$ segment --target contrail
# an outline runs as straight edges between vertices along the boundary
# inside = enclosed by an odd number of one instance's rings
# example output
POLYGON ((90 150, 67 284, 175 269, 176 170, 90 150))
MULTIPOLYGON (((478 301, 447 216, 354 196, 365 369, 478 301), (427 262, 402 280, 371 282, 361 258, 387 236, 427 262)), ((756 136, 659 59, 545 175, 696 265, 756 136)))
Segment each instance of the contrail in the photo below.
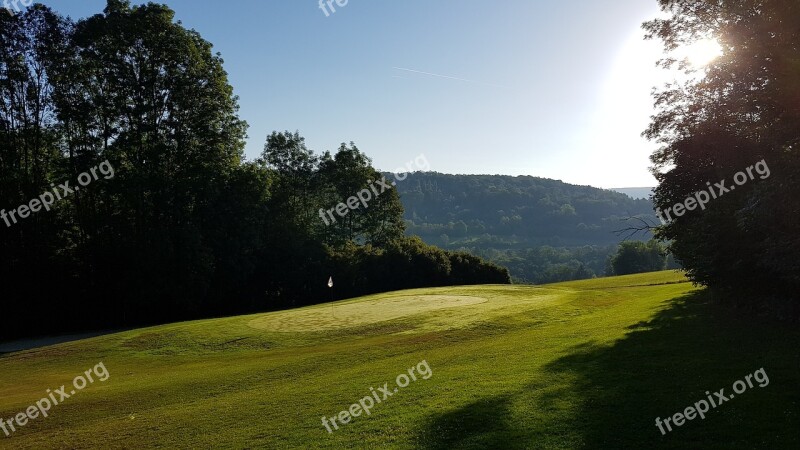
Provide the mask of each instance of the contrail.
POLYGON ((437 77, 459 81, 476 84, 480 84, 497 87, 505 88, 505 86, 477 81, 445 75, 438 74, 416 70, 407 68, 393 67, 393 69, 398 70, 414 73, 437 77))

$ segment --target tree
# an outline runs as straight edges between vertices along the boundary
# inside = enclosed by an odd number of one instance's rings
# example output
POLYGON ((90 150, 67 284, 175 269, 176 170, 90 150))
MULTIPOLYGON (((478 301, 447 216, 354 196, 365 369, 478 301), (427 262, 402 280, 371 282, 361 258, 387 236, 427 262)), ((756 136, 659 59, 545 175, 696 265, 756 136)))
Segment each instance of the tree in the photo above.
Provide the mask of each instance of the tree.
POLYGON ((289 232, 293 230, 311 235, 311 229, 319 222, 316 213, 316 205, 321 201, 322 191, 318 173, 320 161, 320 157, 306 147, 304 138, 297 132, 286 131, 282 133, 274 132, 268 136, 259 163, 271 172, 274 180, 270 205, 273 231, 280 234, 289 232))
POLYGON ((59 65, 56 89, 60 92, 57 103, 67 131, 65 143, 75 173, 99 160, 108 159, 119 173, 113 183, 107 183, 101 196, 77 197, 76 216, 81 231, 92 238, 84 243, 91 270, 85 275, 101 285, 112 279, 105 294, 158 308, 167 316, 197 310, 213 279, 216 255, 205 231, 215 220, 224 220, 214 212, 215 198, 224 191, 230 177, 242 161, 246 124, 237 117, 238 102, 227 79, 220 56, 212 54, 211 44, 174 21, 174 12, 164 5, 150 4, 132 7, 128 1, 110 0, 103 13, 78 22, 72 37, 73 54, 59 65), (117 268, 136 276, 118 278, 117 268), (123 240, 115 239, 122 234, 132 238, 123 240))
POLYGON ((646 243, 638 241, 628 241, 621 244, 617 253, 611 257, 611 264, 615 275, 624 275, 660 271, 665 269, 667 260, 665 248, 654 239, 646 243))
POLYGON ((226 247, 226 260, 235 259, 226 243, 209 240, 220 221, 228 220, 216 213, 220 197, 227 195, 232 187, 253 185, 243 179, 257 174, 240 168, 246 124, 237 117, 238 105, 219 58, 199 35, 174 22, 174 14, 167 6, 153 4, 131 7, 128 1, 110 0, 103 13, 74 23, 39 4, 14 17, 1 13, 0 94, 4 107, 0 113, 0 191, 4 206, 25 204, 55 183, 74 180, 81 173, 105 160, 116 170, 113 181, 93 185, 59 201, 54 210, 38 214, 23 224, 0 228, 0 246, 4 251, 2 275, 16 277, 25 286, 49 286, 8 294, 8 304, 23 303, 27 306, 15 319, 4 331, 25 328, 25 317, 74 297, 80 308, 70 308, 70 317, 43 319, 42 326, 63 327, 90 323, 106 327, 125 321, 153 321, 198 314, 209 295, 209 287, 218 282, 215 272, 222 247, 226 247), (46 284, 39 280, 21 281, 44 273, 53 274, 46 284))
POLYGON ((383 175, 372 167, 370 159, 351 142, 349 146, 341 144, 338 151, 333 157, 322 162, 320 169, 321 177, 329 187, 326 202, 321 208, 327 210, 359 194, 365 200, 355 209, 351 209, 344 218, 334 215, 326 237, 331 245, 338 246, 349 241, 382 246, 402 237, 405 230, 403 219, 403 208, 397 191, 383 175))
POLYGON ((644 25, 650 39, 661 39, 666 52, 705 38, 717 39, 724 53, 706 68, 694 69, 667 57, 662 62, 663 67, 687 69, 691 74, 685 82, 673 84, 655 94, 658 111, 644 135, 662 145, 652 156, 654 174, 660 183, 653 196, 657 207, 665 209, 683 201, 697 191, 708 189, 707 184, 725 180, 731 185, 734 174, 762 160, 774 171, 768 179, 753 181, 714 200, 703 210, 692 211, 661 228, 657 236, 671 242, 670 249, 682 263, 691 279, 724 294, 720 298, 732 301, 774 297, 796 298, 800 282, 800 225, 795 216, 800 210, 800 76, 800 4, 793 0, 720 0, 705 2, 660 0, 661 7, 670 17, 649 22, 644 25))
MULTIPOLYGON (((3 286, 3 312, 0 316, 0 337, 31 325, 25 320, 34 311, 41 317, 40 311, 56 309, 54 300, 63 292, 76 289, 75 274, 79 260, 72 243, 69 210, 67 202, 55 204, 47 214, 36 214, 18 222, 7 214, 49 189, 52 183, 61 182, 68 169, 59 149, 60 137, 54 90, 51 77, 52 61, 68 46, 71 24, 43 5, 37 5, 23 13, 12 15, 0 8, 0 208, 3 218, 0 222, 0 280, 3 286), (45 283, 41 278, 44 273, 48 277, 45 283)), ((58 320, 68 321, 80 318, 80 314, 65 310, 58 320)), ((51 321, 38 316, 45 324, 51 321)))

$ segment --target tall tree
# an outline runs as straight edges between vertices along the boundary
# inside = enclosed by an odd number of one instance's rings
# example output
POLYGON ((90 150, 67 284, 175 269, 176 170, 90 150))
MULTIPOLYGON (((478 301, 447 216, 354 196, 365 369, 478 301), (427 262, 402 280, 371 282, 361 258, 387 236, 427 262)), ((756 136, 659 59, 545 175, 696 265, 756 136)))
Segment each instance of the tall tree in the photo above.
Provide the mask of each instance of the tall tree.
POLYGON ((631 241, 623 242, 615 255, 610 257, 610 261, 614 275, 624 275, 660 271, 665 269, 667 261, 667 255, 665 250, 661 244, 656 240, 652 240, 646 243, 637 241, 631 241))
MULTIPOLYGON (((26 310, 40 311, 52 308, 53 298, 68 287, 74 288, 75 253, 70 238, 69 218, 65 204, 54 205, 48 214, 34 214, 22 219, 17 208, 36 198, 54 183, 61 182, 66 171, 60 150, 60 124, 56 115, 55 96, 51 75, 52 61, 67 48, 72 25, 45 6, 37 5, 20 14, 12 15, 0 8, 0 208, 3 219, 0 224, 0 281, 4 287, 3 315, 10 323, 0 323, 0 334, 24 326, 20 319, 26 310), (47 273, 48 282, 40 280, 47 273)), ((68 312, 61 317, 69 321, 73 316, 68 312)))
POLYGON ((128 1, 110 0, 104 12, 77 23, 73 39, 76 57, 66 64, 64 81, 70 81, 72 87, 60 86, 65 93, 59 105, 69 131, 67 144, 72 165, 79 169, 96 160, 109 159, 119 175, 105 186, 110 191, 101 205, 93 198, 78 206, 78 223, 94 237, 86 249, 93 262, 91 269, 101 280, 107 278, 103 268, 115 266, 138 276, 126 282, 114 284, 114 293, 122 298, 149 299, 151 303, 167 310, 193 309, 206 292, 214 267, 212 248, 204 235, 205 221, 214 215, 206 212, 241 161, 246 125, 237 115, 238 105, 219 56, 212 53, 212 45, 174 20, 174 12, 164 5, 150 4, 132 7, 128 1), (102 231, 93 226, 98 214, 117 219, 102 231), (130 234, 134 238, 117 244, 119 234, 130 234))
POLYGON ((322 207, 325 211, 323 215, 330 222, 329 229, 323 230, 323 234, 332 245, 339 246, 349 241, 365 244, 384 245, 403 236, 405 228, 402 216, 403 210, 398 193, 390 181, 385 179, 384 175, 373 168, 371 160, 351 142, 349 146, 343 143, 334 157, 324 160, 320 168, 321 179, 330 187, 326 202, 322 207), (346 216, 340 217, 336 212, 328 213, 331 209, 335 209, 337 205, 344 204, 355 197, 359 200, 356 209, 347 208, 346 216))
POLYGON ((702 39, 717 39, 724 53, 706 68, 692 68, 669 57, 662 61, 663 67, 678 67, 690 71, 689 80, 674 84, 656 93, 655 100, 659 109, 645 135, 663 145, 652 157, 654 173, 661 183, 655 193, 655 204, 663 210, 681 202, 695 192, 708 189, 708 184, 725 180, 731 185, 734 174, 762 160, 773 170, 770 178, 740 186, 709 203, 706 209, 689 212, 661 229, 658 236, 672 242, 672 251, 683 263, 692 279, 736 297, 753 298, 776 296, 795 297, 800 285, 800 226, 795 218, 800 209, 800 70, 800 6, 795 0, 726 0, 704 1, 659 0, 661 7, 669 17, 645 23, 649 38, 660 38, 667 52, 702 39))

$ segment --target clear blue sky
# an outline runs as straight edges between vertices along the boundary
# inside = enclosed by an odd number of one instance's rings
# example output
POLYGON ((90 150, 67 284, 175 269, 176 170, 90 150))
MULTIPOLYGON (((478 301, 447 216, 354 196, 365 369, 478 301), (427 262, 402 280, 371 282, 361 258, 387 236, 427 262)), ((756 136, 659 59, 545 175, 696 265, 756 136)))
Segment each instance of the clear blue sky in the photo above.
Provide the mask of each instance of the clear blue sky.
MULTIPOLYGON (((186 27, 197 29, 223 56, 230 80, 240 98, 241 116, 250 124, 247 157, 256 158, 271 130, 299 130, 314 151, 335 150, 341 142, 355 141, 380 170, 392 170, 424 152, 433 170, 446 173, 532 175, 603 187, 653 186, 655 181, 647 170, 654 145, 640 137, 651 112, 650 88, 661 81, 653 65, 659 54, 656 44, 642 42, 641 22, 657 15, 657 0, 502 0, 498 1, 456 0, 353 0, 327 17, 316 0, 165 0, 186 27)), ((53 9, 77 19, 102 11, 106 0, 45 0, 53 9)))

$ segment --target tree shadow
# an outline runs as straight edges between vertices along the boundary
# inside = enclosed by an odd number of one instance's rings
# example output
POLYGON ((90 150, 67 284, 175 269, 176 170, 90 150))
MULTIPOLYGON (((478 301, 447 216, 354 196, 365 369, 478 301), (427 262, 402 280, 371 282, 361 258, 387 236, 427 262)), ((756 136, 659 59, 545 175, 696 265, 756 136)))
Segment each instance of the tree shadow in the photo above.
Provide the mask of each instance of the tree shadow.
POLYGON ((797 388, 800 382, 800 334, 786 326, 739 317, 712 303, 708 292, 698 291, 679 298, 649 321, 632 325, 624 338, 609 346, 576 348, 569 354, 547 365, 546 369, 557 374, 577 375, 576 381, 569 387, 570 393, 582 399, 575 420, 587 448, 685 448, 689 447, 720 448, 800 448, 800 405, 797 388), (730 401, 711 409, 704 419, 696 418, 663 435, 654 422, 657 417, 663 419, 683 410, 724 387, 726 395, 733 392, 732 384, 763 367, 771 382, 763 388, 757 384, 730 401))
POLYGON ((419 447, 432 450, 447 450, 461 448, 473 448, 504 449, 519 448, 520 437, 515 434, 507 420, 509 416, 509 398, 505 396, 497 396, 482 399, 458 409, 438 416, 430 423, 418 442, 419 447))
POLYGON ((707 293, 698 291, 676 299, 650 320, 629 326, 626 336, 608 346, 590 342, 571 348, 566 355, 544 366, 548 376, 570 381, 553 386, 531 381, 522 390, 480 400, 454 411, 433 417, 421 435, 417 447, 429 449, 460 448, 744 448, 800 448, 800 332, 787 326, 735 316, 711 302, 707 293), (730 395, 733 383, 763 367, 771 383, 761 389, 758 384, 708 412, 704 420, 696 417, 662 436, 654 420, 674 415, 722 388, 730 395), (519 412, 525 409, 545 412, 533 420, 519 412))

